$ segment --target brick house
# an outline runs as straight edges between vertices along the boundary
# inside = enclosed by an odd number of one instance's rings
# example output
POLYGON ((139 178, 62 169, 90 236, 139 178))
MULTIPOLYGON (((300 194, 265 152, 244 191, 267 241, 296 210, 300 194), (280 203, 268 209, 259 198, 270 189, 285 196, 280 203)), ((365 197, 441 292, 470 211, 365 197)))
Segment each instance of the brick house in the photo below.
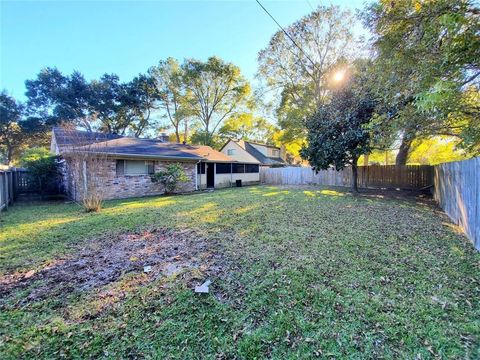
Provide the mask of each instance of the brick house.
POLYGON ((165 138, 155 139, 146 139, 120 136, 101 133, 53 128, 51 143, 51 151, 64 159, 64 187, 68 196, 77 201, 81 200, 88 189, 89 181, 94 183, 100 188, 103 199, 113 199, 164 194, 163 185, 151 182, 151 175, 164 168, 170 163, 178 163, 182 165, 186 174, 190 180, 179 185, 178 192, 189 192, 209 188, 217 188, 235 186, 239 180, 242 185, 255 184, 259 183, 259 161, 238 161, 207 146, 170 143, 165 138))

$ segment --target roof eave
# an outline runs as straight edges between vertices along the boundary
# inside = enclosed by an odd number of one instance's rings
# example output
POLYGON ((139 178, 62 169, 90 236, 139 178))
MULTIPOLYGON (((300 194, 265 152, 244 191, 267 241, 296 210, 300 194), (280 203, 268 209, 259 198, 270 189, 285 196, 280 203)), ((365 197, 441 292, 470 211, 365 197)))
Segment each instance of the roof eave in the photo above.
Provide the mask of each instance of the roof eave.
MULTIPOLYGON (((202 157, 192 157, 170 156, 149 155, 147 154, 135 154, 121 153, 109 152, 87 151, 76 151, 73 153, 91 154, 96 155, 100 155, 112 157, 125 158, 155 159, 166 160, 187 160, 192 161, 207 160, 202 157)), ((72 153, 71 151, 68 151, 63 153, 68 156, 68 155, 72 153)))

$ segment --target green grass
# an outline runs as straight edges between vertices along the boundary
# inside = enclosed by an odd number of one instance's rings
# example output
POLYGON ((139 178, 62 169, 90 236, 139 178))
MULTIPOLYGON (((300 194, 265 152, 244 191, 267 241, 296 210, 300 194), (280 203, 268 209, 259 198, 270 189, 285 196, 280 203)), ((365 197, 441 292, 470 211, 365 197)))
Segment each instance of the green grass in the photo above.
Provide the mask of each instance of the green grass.
POLYGON ((100 289, 24 304, 20 302, 28 289, 9 296, 0 307, 0 359, 30 358, 178 358, 305 359, 317 356, 325 358, 447 358, 480 358, 480 297, 479 256, 470 243, 450 225, 444 216, 431 207, 406 201, 351 196, 346 193, 318 188, 249 187, 194 195, 110 201, 100 213, 85 213, 75 204, 15 206, 0 216, 0 271, 2 275, 37 269, 60 257, 69 255, 83 242, 107 233, 113 234, 150 226, 193 229, 207 238, 222 242, 226 257, 232 261, 228 277, 213 278, 213 294, 199 296, 180 280, 161 280, 145 285, 135 285, 129 275, 106 287, 121 294, 107 301, 99 296, 100 289), (219 291, 225 294, 225 300, 219 300, 214 294, 219 291))

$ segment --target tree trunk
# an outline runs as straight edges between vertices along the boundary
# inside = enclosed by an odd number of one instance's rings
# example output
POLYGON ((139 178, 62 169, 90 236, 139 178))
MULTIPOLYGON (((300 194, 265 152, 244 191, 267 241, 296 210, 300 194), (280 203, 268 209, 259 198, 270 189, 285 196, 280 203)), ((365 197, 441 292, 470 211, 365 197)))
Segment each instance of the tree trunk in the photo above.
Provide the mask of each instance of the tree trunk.
POLYGON ((13 164, 11 164, 13 156, 13 146, 9 145, 7 145, 6 160, 7 165, 11 166, 13 164))
POLYGON ((188 121, 186 118, 184 121, 184 138, 183 142, 186 144, 187 143, 188 135, 188 121))
POLYGON ((176 142, 179 143, 180 143, 180 138, 179 129, 178 122, 176 126, 175 124, 175 130, 176 142))
POLYGON ((400 146, 399 151, 396 157, 396 165, 406 165, 409 153, 410 148, 412 143, 412 139, 408 136, 404 135, 400 146))
POLYGON ((358 170, 357 161, 354 161, 352 165, 352 172, 351 187, 351 191, 354 193, 358 193, 358 170))

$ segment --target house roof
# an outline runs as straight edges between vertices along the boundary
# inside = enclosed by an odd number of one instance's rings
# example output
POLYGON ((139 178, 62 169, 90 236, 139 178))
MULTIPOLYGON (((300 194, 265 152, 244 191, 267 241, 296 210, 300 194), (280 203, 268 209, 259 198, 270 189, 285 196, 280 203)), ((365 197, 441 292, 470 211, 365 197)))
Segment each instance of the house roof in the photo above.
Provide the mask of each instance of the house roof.
POLYGON ((115 139, 82 146, 75 148, 78 150, 130 158, 153 158, 166 159, 199 160, 203 160, 215 162, 237 162, 230 157, 213 149, 209 146, 205 146, 173 143, 166 143, 158 140, 126 137, 115 139))
POLYGON ((184 144, 165 142, 155 139, 151 139, 128 137, 124 137, 119 135, 75 130, 66 130, 62 128, 53 128, 53 130, 57 144, 62 151, 68 153, 68 147, 81 151, 99 153, 111 155, 119 157, 138 158, 182 159, 183 160, 201 160, 213 162, 238 162, 227 155, 213 149, 209 146, 184 144))
POLYGON ((266 156, 257 149, 250 143, 249 142, 245 142, 245 149, 248 153, 254 157, 261 163, 265 165, 281 164, 285 164, 286 162, 282 159, 279 157, 274 158, 266 156))
POLYGON ((54 127, 52 130, 54 134, 57 145, 60 149, 70 146, 76 146, 87 145, 95 143, 95 142, 108 140, 121 138, 121 135, 113 134, 109 134, 98 132, 94 132, 82 131, 74 129, 66 129, 58 127, 54 127))
MULTIPOLYGON (((242 140, 235 140, 231 139, 229 140, 234 142, 252 156, 259 161, 262 165, 286 164, 285 160, 279 157, 274 157, 276 158, 266 156, 252 145, 258 145, 280 150, 279 147, 248 141, 242 140)), ((224 147, 227 145, 225 143, 224 147)))

